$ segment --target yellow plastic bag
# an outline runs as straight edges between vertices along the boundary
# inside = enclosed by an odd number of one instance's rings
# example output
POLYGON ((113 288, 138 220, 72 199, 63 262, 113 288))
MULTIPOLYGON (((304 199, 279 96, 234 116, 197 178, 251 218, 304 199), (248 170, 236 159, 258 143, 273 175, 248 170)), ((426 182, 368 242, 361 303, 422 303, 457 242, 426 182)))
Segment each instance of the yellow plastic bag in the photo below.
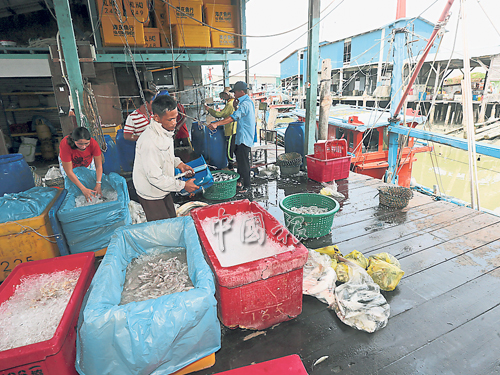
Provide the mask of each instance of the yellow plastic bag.
POLYGON ((328 246, 316 249, 314 250, 320 253, 326 254, 333 258, 335 255, 339 255, 342 256, 338 248, 338 246, 334 245, 330 245, 332 246, 328 246))
POLYGON ((337 281, 342 282, 340 283, 345 283, 349 281, 349 267, 346 263, 340 262, 339 262, 336 267, 335 270, 337 274, 337 281))
POLYGON ((335 270, 337 266, 338 262, 338 261, 336 258, 332 258, 331 261, 331 267, 335 270))
POLYGON ((360 266, 361 268, 366 269, 368 266, 368 261, 362 253, 356 250, 353 250, 353 251, 345 256, 345 258, 351 260, 360 266))
POLYGON ((370 257, 367 272, 372 278, 375 283, 379 285, 380 289, 387 291, 393 291, 399 283, 404 273, 400 268, 393 264, 387 262, 383 260, 376 259, 375 257, 370 257))
POLYGON ((372 258, 376 259, 381 260, 394 265, 399 268, 401 268, 400 262, 392 255, 386 252, 383 252, 378 254, 370 256, 369 259, 372 258))

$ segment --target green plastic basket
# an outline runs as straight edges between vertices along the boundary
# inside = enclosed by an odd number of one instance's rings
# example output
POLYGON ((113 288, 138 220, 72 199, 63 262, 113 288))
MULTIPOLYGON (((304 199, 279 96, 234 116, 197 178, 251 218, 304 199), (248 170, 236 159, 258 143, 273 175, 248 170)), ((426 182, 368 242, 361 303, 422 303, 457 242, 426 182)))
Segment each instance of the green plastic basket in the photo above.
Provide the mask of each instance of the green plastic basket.
POLYGON ((219 173, 228 174, 234 177, 230 180, 217 182, 214 181, 213 185, 204 191, 203 194, 204 197, 211 200, 221 200, 233 198, 236 194, 237 182, 240 176, 237 172, 221 170, 213 173, 219 173))
POLYGON ((327 196, 319 194, 303 193, 286 196, 279 204, 280 208, 284 212, 285 224, 289 231, 297 238, 314 238, 324 236, 331 232, 333 224, 333 219, 335 214, 340 208, 340 204, 335 200, 327 196), (305 214, 297 213, 291 210, 292 207, 304 207, 315 206, 328 209, 327 212, 319 214, 305 214))

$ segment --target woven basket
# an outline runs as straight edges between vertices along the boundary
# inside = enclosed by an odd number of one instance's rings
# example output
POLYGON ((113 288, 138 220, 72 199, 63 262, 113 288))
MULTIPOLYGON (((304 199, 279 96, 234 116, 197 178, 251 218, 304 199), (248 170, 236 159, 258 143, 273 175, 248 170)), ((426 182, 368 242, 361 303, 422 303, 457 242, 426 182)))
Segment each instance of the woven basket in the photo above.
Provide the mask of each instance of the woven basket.
POLYGON ((237 182, 240 177, 238 173, 231 171, 227 171, 218 171, 213 173, 220 173, 227 174, 233 176, 233 178, 229 180, 225 181, 214 182, 212 186, 207 189, 203 191, 203 196, 208 199, 213 200, 221 200, 233 198, 236 194, 237 182))
POLYGON ((409 188, 398 186, 383 186, 378 188, 379 194, 379 201, 380 205, 391 208, 401 209, 406 207, 413 196, 413 191, 409 188))
POLYGON ((335 214, 340 208, 340 204, 335 200, 329 197, 318 194, 304 193, 298 193, 286 197, 279 203, 280 209, 284 212, 285 224, 290 232, 298 238, 315 238, 324 236, 331 232, 333 224, 333 219, 335 214), (327 212, 319 214, 304 214, 295 212, 290 209, 293 207, 300 207, 302 206, 314 206, 328 208, 327 212))

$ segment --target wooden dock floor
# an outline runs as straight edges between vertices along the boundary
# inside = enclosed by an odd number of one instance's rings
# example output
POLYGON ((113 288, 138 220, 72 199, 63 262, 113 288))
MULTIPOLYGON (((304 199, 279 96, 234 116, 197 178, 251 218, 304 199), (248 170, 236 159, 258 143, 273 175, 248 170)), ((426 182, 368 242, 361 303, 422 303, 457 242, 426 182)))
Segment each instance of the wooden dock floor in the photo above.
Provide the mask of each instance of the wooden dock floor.
MULTIPOLYGON (((253 331, 223 328, 222 347, 216 354, 216 364, 212 367, 194 374, 212 374, 292 354, 300 356, 309 374, 450 374, 483 375, 500 373, 500 217, 443 202, 416 192, 407 208, 400 210, 390 210, 380 207, 376 189, 383 182, 365 176, 352 173, 347 180, 338 181, 339 191, 345 195, 345 199, 340 199, 341 209, 335 216, 332 234, 323 238, 305 243, 310 249, 336 243, 344 255, 355 249, 367 256, 384 251, 391 253, 399 259, 405 274, 396 291, 383 293, 391 307, 391 315, 386 327, 372 334, 359 331, 342 323, 334 312, 313 297, 303 296, 303 313, 292 320, 267 329, 264 334, 245 340, 253 331), (329 357, 314 367, 313 363, 323 356, 329 357)), ((277 202, 286 195, 303 191, 318 192, 322 186, 303 177, 285 180, 256 180, 254 198, 283 223, 283 216, 277 202)))

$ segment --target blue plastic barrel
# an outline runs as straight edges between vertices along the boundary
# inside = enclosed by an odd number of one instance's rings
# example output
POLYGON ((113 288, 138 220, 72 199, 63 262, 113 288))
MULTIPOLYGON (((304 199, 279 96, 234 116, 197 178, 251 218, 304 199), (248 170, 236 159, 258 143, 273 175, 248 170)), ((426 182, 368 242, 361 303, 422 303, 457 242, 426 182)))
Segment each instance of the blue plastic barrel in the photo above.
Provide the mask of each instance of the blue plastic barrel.
POLYGON ((305 126, 304 122, 290 122, 285 132, 285 153, 297 152, 302 155, 304 161, 305 151, 305 147, 304 143, 305 137, 305 126))
POLYGON ((191 128, 191 140, 194 151, 201 155, 203 155, 206 159, 206 147, 205 130, 205 126, 201 125, 200 126, 198 122, 193 122, 191 128))
POLYGON ((120 164, 124 172, 131 172, 133 168, 133 165, 135 157, 135 152, 136 142, 132 141, 124 140, 123 129, 117 130, 116 140, 116 144, 118 149, 120 164))
POLYGON ((18 193, 29 189, 35 187, 33 174, 22 154, 16 153, 17 154, 0 155, 0 197, 1 197, 8 193, 18 193))
POLYGON ((207 162, 211 165, 217 167, 217 169, 221 169, 226 168, 228 164, 227 153, 227 144, 223 126, 219 126, 214 131, 206 129, 206 144, 207 162))
POLYGON ((112 138, 108 135, 104 135, 104 136, 106 142, 107 148, 106 152, 103 152, 104 161, 103 168, 103 173, 108 174, 112 172, 119 173, 121 172, 120 163, 120 157, 118 149, 115 143, 112 138))

